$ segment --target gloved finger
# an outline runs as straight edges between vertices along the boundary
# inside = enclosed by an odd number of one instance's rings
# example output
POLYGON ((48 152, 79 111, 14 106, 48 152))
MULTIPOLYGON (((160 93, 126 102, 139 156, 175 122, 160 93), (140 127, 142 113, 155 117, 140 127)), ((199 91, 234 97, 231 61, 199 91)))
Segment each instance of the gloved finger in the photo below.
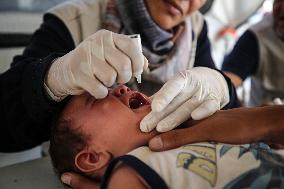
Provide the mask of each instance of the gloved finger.
POLYGON ((157 136, 153 138, 149 141, 149 146, 151 150, 156 151, 163 151, 168 150, 179 147, 183 145, 192 143, 208 141, 208 131, 207 133, 205 129, 193 126, 195 127, 191 127, 184 129, 179 129, 166 132, 157 136))
POLYGON ((143 132, 149 132, 151 131, 157 126, 158 122, 166 116, 166 112, 155 112, 151 111, 149 114, 144 117, 140 123, 140 130, 143 132))
POLYGON ((94 77, 89 77, 85 75, 80 76, 82 77, 80 81, 80 87, 86 91, 97 99, 101 99, 106 97, 108 93, 108 89, 94 77))
POLYGON ((210 116, 216 112, 216 111, 220 110, 220 104, 218 100, 214 99, 210 99, 205 101, 202 104, 194 110, 191 114, 192 119, 196 120, 200 120, 210 116))
MULTIPOLYGON (((153 130, 162 119, 175 110, 183 103, 187 100, 187 98, 186 94, 182 94, 174 99, 165 109, 160 112, 156 112, 152 111, 147 115, 146 115, 140 123, 140 130, 143 132, 149 132, 153 130)), ((154 97, 155 99, 155 94, 154 97)))
POLYGON ((143 71, 147 70, 149 65, 149 63, 148 59, 144 56, 144 64, 143 71))
POLYGON ((283 101, 278 97, 276 98, 274 98, 272 102, 274 106, 275 105, 283 105, 283 101))
POLYGON ((185 80, 185 79, 181 77, 177 77, 177 78, 171 80, 164 84, 164 85, 155 95, 152 102, 151 107, 154 112, 159 112, 161 111, 181 92, 184 86, 185 80))
POLYGON ((149 97, 150 101, 152 102, 152 101, 154 97, 154 95, 153 95, 149 97))
POLYGON ((65 184, 73 188, 74 189, 99 189, 100 184, 97 182, 93 180, 88 179, 78 174, 74 173, 64 173, 61 177, 61 181, 65 184))
POLYGON ((72 90, 67 90, 67 94, 74 95, 80 95, 84 93, 86 91, 80 87, 81 88, 72 88, 72 90))
MULTIPOLYGON (((109 33, 111 34, 107 33, 106 35, 103 39, 104 57, 107 63, 108 63, 116 70, 117 74, 117 82, 121 84, 127 83, 131 78, 132 74, 132 69, 131 60, 128 55, 118 49, 114 43, 113 35, 119 35, 121 34, 116 34, 112 32, 109 33)), ((120 36, 122 36, 126 39, 130 40, 130 39, 123 35, 120 36)))
MULTIPOLYGON (((163 110, 175 97, 179 95, 186 85, 190 85, 188 84, 187 84, 187 80, 182 73, 170 80, 166 83, 164 85, 155 95, 151 105, 152 110, 155 112, 159 112, 163 110)), ((187 97, 190 98, 195 91, 194 87, 192 89, 191 88, 187 94, 187 97)))
POLYGON ((104 84, 105 86, 110 87, 115 83, 117 77, 117 73, 115 69, 107 63, 99 59, 95 59, 92 64, 92 71, 96 78, 104 84))
POLYGON ((120 50, 126 55, 130 58, 132 66, 132 72, 134 76, 142 74, 145 63, 144 57, 142 51, 142 46, 140 36, 138 35, 134 38, 130 38, 129 36, 113 33, 113 40, 116 47, 120 50))
POLYGON ((169 114, 169 115, 159 122, 156 128, 157 131, 160 132, 165 132, 169 131, 173 129, 190 118, 191 116, 192 111, 200 104, 200 102, 197 98, 193 98, 191 99, 190 99, 184 103, 173 112, 169 114))
POLYGON ((108 63, 116 70, 117 74, 117 81, 119 84, 123 84, 128 82, 131 78, 132 74, 131 62, 129 58, 124 54, 122 52, 107 48, 105 51, 105 57, 106 63, 108 63))

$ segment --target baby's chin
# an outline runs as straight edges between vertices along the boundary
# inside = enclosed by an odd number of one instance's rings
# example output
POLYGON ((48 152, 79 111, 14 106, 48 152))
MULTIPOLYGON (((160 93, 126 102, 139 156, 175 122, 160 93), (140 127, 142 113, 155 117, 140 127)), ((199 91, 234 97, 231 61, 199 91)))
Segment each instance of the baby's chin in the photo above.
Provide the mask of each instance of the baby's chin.
POLYGON ((160 133, 158 132, 157 132, 155 128, 152 131, 148 132, 143 132, 140 130, 140 126, 138 126, 139 132, 138 136, 139 140, 138 145, 135 147, 138 147, 148 145, 148 142, 154 137, 160 133))
POLYGON ((137 128, 137 138, 139 138, 139 145, 137 147, 143 146, 148 144, 149 140, 153 138, 155 136, 159 134, 156 130, 155 127, 152 131, 148 132, 142 132, 140 129, 140 124, 144 117, 148 115, 151 111, 151 106, 149 105, 147 105, 139 109, 139 113, 141 113, 141 117, 139 121, 136 126, 137 128))

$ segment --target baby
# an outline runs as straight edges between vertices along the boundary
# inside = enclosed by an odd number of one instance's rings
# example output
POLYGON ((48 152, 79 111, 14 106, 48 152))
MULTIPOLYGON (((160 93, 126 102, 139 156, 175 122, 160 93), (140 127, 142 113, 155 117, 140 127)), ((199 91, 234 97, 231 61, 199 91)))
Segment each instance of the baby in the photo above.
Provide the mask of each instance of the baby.
POLYGON ((186 145, 179 148, 163 152, 152 152, 145 146, 152 137, 158 134, 155 130, 149 133, 142 133, 139 128, 139 124, 143 117, 150 112, 150 101, 148 97, 138 92, 133 91, 122 85, 112 90, 106 98, 98 100, 86 93, 79 96, 74 96, 65 108, 52 130, 50 142, 50 153, 55 170, 59 176, 65 172, 76 172, 83 175, 101 182, 101 188, 160 188, 171 188, 175 189, 194 188, 258 188, 264 185, 274 187, 280 186, 284 167, 284 157, 272 151, 265 144, 243 145, 234 145, 203 143, 186 145))
POLYGON ((50 142, 50 153, 55 170, 60 175, 64 172, 71 171, 78 172, 90 177, 98 179, 102 177, 109 163, 113 158, 121 156, 140 146, 147 144, 150 139, 157 134, 157 132, 143 133, 139 130, 139 124, 143 117, 150 112, 150 101, 148 97, 136 91, 132 91, 125 86, 119 86, 112 91, 105 99, 97 100, 92 96, 87 93, 78 96, 74 96, 65 108, 52 130, 50 142))

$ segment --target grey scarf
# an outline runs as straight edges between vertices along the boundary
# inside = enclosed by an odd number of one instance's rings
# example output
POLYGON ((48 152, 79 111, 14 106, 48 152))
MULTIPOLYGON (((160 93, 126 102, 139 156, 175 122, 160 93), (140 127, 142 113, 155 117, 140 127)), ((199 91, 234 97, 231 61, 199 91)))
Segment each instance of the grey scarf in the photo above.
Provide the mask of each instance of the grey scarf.
POLYGON ((154 22, 149 14, 145 4, 143 0, 116 0, 118 9, 126 34, 131 34, 138 33, 141 35, 142 43, 145 46, 151 51, 155 53, 160 55, 164 54, 168 52, 173 48, 174 44, 171 40, 173 36, 172 33, 162 29, 154 22))

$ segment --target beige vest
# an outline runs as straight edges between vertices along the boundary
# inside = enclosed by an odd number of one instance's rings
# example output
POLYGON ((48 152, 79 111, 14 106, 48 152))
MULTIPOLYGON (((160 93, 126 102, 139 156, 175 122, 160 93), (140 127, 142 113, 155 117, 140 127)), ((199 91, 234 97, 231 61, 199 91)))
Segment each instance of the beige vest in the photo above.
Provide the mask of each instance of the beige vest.
POLYGON ((259 105, 263 103, 267 103, 271 102, 274 98, 278 97, 284 100, 284 43, 277 35, 273 28, 273 20, 272 15, 267 15, 262 21, 251 28, 251 29, 255 34, 257 38, 260 50, 259 65, 256 76, 252 77, 252 81, 251 100, 250 105, 259 105))
POLYGON ((56 6, 47 12, 53 14, 63 21, 66 26, 70 32, 76 47, 80 43, 85 39, 100 29, 101 29, 101 22, 106 6, 106 0, 70 0, 56 6))
MULTIPOLYGON (((70 32, 76 46, 89 36, 102 28, 101 23, 105 12, 107 0, 69 0, 55 7, 48 11, 50 13, 55 15, 62 20, 70 32)), ((131 86, 143 92, 148 95, 152 95, 154 93, 168 80, 178 73, 194 66, 195 56, 196 52, 197 40, 203 27, 204 20, 202 15, 198 11, 187 18, 186 23, 190 23, 190 28, 193 28, 189 31, 190 35, 193 30, 195 37, 193 41, 188 41, 190 48, 187 52, 188 53, 187 58, 188 60, 181 64, 177 64, 180 62, 177 57, 181 57, 180 56, 178 51, 176 57, 172 57, 173 61, 172 60, 170 64, 166 63, 153 71, 144 72, 143 77, 142 84, 136 85, 134 81, 130 82, 135 84, 131 86)), ((186 45, 183 49, 187 48, 186 45)))

